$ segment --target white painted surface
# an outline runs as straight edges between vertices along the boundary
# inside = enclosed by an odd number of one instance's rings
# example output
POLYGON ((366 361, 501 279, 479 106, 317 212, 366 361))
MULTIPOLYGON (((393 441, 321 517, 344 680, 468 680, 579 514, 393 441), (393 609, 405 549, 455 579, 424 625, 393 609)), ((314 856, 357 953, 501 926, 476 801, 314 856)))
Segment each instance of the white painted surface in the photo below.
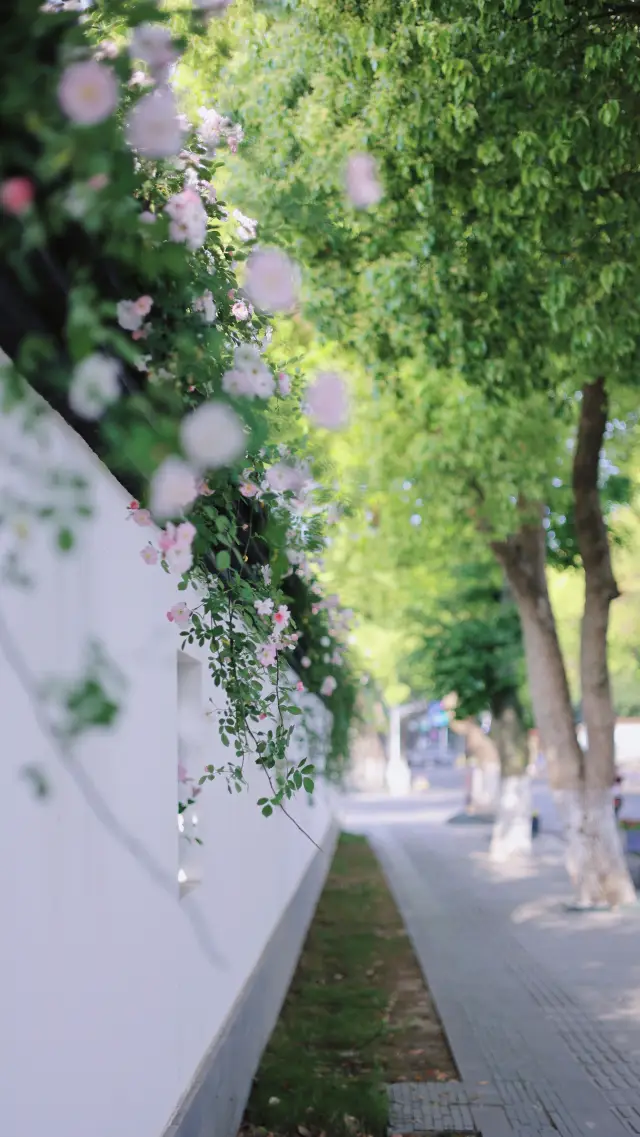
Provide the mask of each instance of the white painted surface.
POLYGON ((402 719, 423 705, 419 702, 395 706, 389 709, 389 747, 388 760, 385 773, 385 782, 389 793, 393 796, 403 796, 410 793, 412 781, 410 768, 402 748, 402 719))
POLYGON ((616 724, 614 734, 616 761, 621 765, 637 765, 640 761, 640 719, 619 719, 616 724))
MULTIPOLYGON (((282 814, 265 820, 254 802, 267 790, 262 777, 250 772, 250 792, 229 795, 223 782, 205 786, 198 807, 199 830, 205 843, 188 871, 202 880, 180 901, 177 877, 180 859, 176 814, 178 745, 178 632, 164 614, 181 595, 160 568, 145 565, 138 554, 150 532, 126 520, 127 495, 74 433, 55 417, 48 450, 37 457, 84 473, 91 482, 96 517, 85 525, 79 550, 65 556, 56 552, 39 522, 23 550, 38 583, 24 593, 4 584, 0 589, 0 613, 37 680, 79 672, 84 644, 98 638, 126 675, 125 710, 116 732, 95 733, 78 747, 77 761, 96 786, 99 799, 136 838, 175 888, 168 896, 91 812, 37 723, 14 666, 0 647, 2 858, 2 933, 0 937, 0 1109, 4 1131, 17 1137, 158 1137, 228 1014, 314 855, 313 845, 282 814), (43 769, 52 787, 51 797, 38 802, 20 773, 32 762, 43 769), (197 909, 218 961, 205 955, 186 916, 197 909)), ((322 843, 331 821, 330 791, 320 785, 313 806, 303 793, 291 811, 315 840, 322 843)), ((0 493, 15 476, 10 422, 0 422, 0 493)), ((209 719, 204 740, 207 760, 219 765, 229 756, 209 719)), ((203 711, 209 694, 206 663, 201 667, 203 711)), ((190 652, 198 671, 199 651, 190 652)))
POLYGON ((469 808, 475 813, 492 813, 497 809, 499 800, 501 779, 500 774, 500 767, 498 763, 489 763, 481 765, 473 763, 469 769, 470 788, 469 786, 470 803, 469 808))
POLYGON ((497 815, 493 828, 490 850, 490 860, 498 863, 511 861, 514 857, 530 856, 532 848, 532 803, 531 780, 528 774, 501 778, 497 815))
POLYGON ((575 892, 575 906, 581 908, 602 906, 636 905, 636 893, 626 865, 619 831, 615 819, 611 789, 583 791, 559 791, 556 797, 564 818, 567 846, 566 859, 567 867, 575 892))

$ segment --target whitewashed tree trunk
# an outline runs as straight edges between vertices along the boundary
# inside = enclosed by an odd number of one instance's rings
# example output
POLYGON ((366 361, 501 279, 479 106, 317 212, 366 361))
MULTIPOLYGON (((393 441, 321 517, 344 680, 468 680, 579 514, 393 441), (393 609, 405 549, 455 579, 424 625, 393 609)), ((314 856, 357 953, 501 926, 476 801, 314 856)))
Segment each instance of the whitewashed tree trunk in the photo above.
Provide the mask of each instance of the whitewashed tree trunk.
POLYGON ((491 736, 496 746, 500 761, 501 777, 499 802, 490 850, 491 859, 497 862, 505 861, 513 857, 529 856, 531 852, 532 803, 531 780, 528 774, 529 756, 528 740, 516 687, 494 693, 492 705, 492 719, 491 736))
MULTIPOLYGON (((473 718, 457 719, 451 716, 449 726, 452 731, 465 738, 465 753, 473 758, 475 764, 471 768, 471 781, 469 798, 465 807, 472 813, 493 813, 497 805, 499 774, 500 766, 498 753, 494 743, 473 718)), ((449 696, 450 703, 455 696, 449 696)))
POLYGON ((615 717, 608 666, 607 639, 611 604, 619 595, 611 559, 608 533, 601 506, 599 486, 600 454, 607 424, 608 400, 605 380, 601 377, 583 385, 580 417, 573 466, 573 491, 576 533, 585 576, 585 601, 582 620, 580 668, 583 710, 588 742, 583 761, 583 776, 579 794, 567 795, 568 865, 576 892, 576 901, 581 906, 635 903, 635 890, 624 856, 615 820, 611 791, 615 776, 615 756, 614 739, 615 717))
POLYGON ((527 773, 502 777, 497 815, 494 825, 490 849, 490 857, 494 862, 503 863, 515 857, 528 857, 532 852, 532 804, 531 779, 527 773))
POLYGON ((635 889, 628 870, 619 831, 616 822, 610 789, 579 790, 559 791, 557 798, 563 816, 567 843, 566 866, 575 891, 575 906, 580 908, 611 907, 636 903, 635 889))
POLYGON ((497 762, 485 763, 487 764, 472 766, 471 771, 471 790, 468 808, 471 812, 479 814, 494 814, 498 806, 500 779, 500 768, 497 762))
POLYGON ((566 807, 569 874, 574 886, 578 906, 617 905, 635 901, 635 892, 616 830, 611 794, 614 777, 614 715, 607 661, 607 639, 610 605, 619 596, 611 562, 608 534, 602 511, 599 489, 600 454, 607 424, 607 391, 603 377, 583 385, 572 478, 575 528, 585 576, 585 603, 582 622, 580 672, 583 707, 589 742, 584 756, 577 741, 567 677, 548 591, 545 569, 546 540, 542 524, 543 508, 521 501, 523 523, 519 531, 491 547, 504 570, 520 612, 531 695, 553 789, 561 791, 566 807))

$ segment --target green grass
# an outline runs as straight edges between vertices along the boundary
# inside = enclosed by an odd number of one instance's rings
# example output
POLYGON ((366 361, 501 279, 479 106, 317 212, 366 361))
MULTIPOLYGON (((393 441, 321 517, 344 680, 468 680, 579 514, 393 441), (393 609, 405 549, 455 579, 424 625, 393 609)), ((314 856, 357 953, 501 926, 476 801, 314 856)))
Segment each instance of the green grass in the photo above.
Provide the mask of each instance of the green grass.
MULTIPOLYGON (((247 1112, 249 1127, 284 1137, 326 1133, 326 1137, 360 1134, 383 1137, 388 1123, 383 1064, 375 1051, 385 1032, 390 989, 385 977, 392 965, 393 935, 385 936, 381 930, 388 926, 390 898, 374 856, 363 838, 342 836, 310 933, 280 1019, 258 1071, 247 1112)), ((393 906, 393 919, 399 920, 393 906)))

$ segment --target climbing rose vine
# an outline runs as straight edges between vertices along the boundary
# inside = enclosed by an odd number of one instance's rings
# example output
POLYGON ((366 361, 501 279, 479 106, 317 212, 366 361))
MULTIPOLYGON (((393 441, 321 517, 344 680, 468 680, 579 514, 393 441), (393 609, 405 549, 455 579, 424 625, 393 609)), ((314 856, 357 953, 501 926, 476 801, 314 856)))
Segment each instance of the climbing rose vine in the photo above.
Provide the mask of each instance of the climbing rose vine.
MULTIPOLYGON (((305 419, 326 430, 344 426, 349 411, 341 377, 322 375, 305 383, 296 367, 277 357, 270 321, 274 312, 291 312, 299 303, 300 273, 284 250, 258 245, 258 222, 226 207, 215 182, 225 151, 236 152, 243 140, 243 128, 211 107, 202 107, 194 124, 187 121, 171 82, 181 49, 164 12, 151 22, 147 3, 111 4, 109 11, 28 0, 8 22, 5 80, 13 94, 1 149, 0 204, 4 217, 0 251, 7 265, 25 267, 11 281, 32 308, 33 324, 1 345, 14 362, 3 370, 3 391, 27 399, 30 384, 69 416, 119 479, 136 492, 124 518, 141 529, 140 555, 150 571, 172 574, 185 597, 165 614, 182 642, 206 648, 213 682, 226 696, 217 714, 220 736, 232 755, 224 767, 205 766, 199 783, 221 775, 240 787, 250 760, 266 771, 272 790, 261 806, 267 815, 302 787, 312 788, 313 765, 306 759, 292 767, 286 757, 307 685, 295 672, 308 673, 314 656, 312 689, 331 704, 350 681, 345 652, 347 622, 323 596, 317 580, 330 504, 307 456, 305 419), (35 334, 46 305, 44 263, 66 281, 64 324, 35 334), (284 401, 289 443, 277 442, 284 401), (37 46, 45 40, 51 45, 45 56, 37 46)), ((209 18, 229 5, 211 0, 193 8, 188 34, 199 35, 209 18)), ((187 777, 181 812, 193 805, 198 787, 187 777)), ((70 551, 74 533, 67 527, 57 535, 60 548, 70 551)))

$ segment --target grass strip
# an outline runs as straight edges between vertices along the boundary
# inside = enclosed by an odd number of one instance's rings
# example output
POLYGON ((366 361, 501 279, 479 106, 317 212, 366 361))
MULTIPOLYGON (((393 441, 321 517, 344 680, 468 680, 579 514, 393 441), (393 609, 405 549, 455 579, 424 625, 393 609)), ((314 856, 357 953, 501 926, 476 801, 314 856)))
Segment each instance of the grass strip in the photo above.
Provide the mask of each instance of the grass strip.
POLYGON ((282 1137, 384 1137, 388 1113, 385 1083, 402 1080, 451 1080, 457 1078, 450 1053, 402 923, 376 859, 365 839, 343 834, 284 1008, 256 1076, 243 1127, 245 1137, 267 1134, 282 1137))

